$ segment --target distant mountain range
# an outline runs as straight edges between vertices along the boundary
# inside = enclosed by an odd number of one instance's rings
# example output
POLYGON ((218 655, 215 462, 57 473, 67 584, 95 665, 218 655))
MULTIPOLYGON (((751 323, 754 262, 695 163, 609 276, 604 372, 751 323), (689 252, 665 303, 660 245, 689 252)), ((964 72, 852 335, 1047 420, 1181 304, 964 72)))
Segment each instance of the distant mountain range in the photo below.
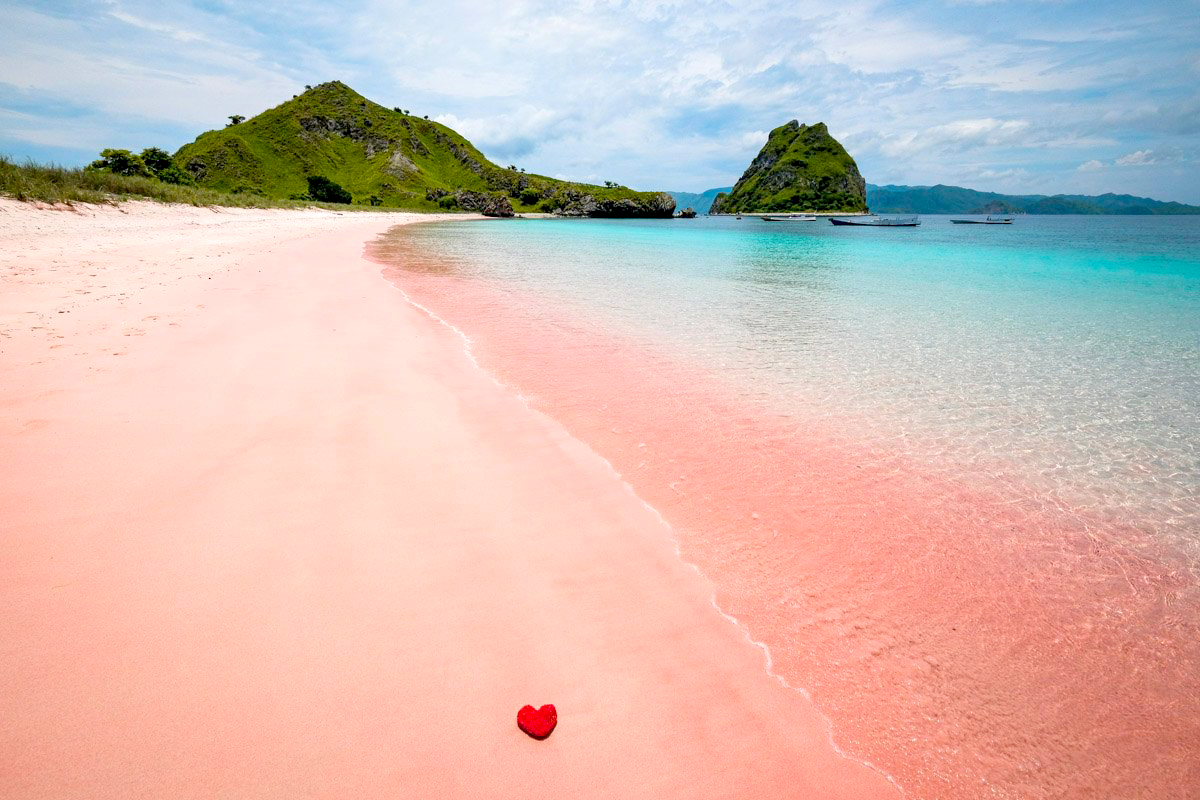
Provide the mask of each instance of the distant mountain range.
MULTIPOLYGON (((1173 202, 1166 202, 1128 195, 1106 194, 1098 196, 1070 195, 1006 195, 944 185, 927 187, 867 184, 867 202, 872 212, 889 213, 963 214, 1003 213, 1054 214, 1169 215, 1200 215, 1200 207, 1173 202)), ((679 209, 691 207, 701 214, 707 213, 717 193, 730 193, 731 187, 709 189, 702 193, 671 192, 679 209)))
POLYGON ((1127 195, 1107 194, 1096 196, 1072 195, 1007 195, 944 185, 926 186, 879 186, 867 184, 867 201, 871 211, 884 213, 967 214, 1001 213, 1058 214, 1178 215, 1200 214, 1200 207, 1127 195))
POLYGON ((677 210, 682 210, 690 207, 700 214, 707 214, 717 194, 722 193, 728 193, 732 191, 732 187, 710 189, 701 193, 693 193, 672 191, 666 192, 674 198, 677 210))

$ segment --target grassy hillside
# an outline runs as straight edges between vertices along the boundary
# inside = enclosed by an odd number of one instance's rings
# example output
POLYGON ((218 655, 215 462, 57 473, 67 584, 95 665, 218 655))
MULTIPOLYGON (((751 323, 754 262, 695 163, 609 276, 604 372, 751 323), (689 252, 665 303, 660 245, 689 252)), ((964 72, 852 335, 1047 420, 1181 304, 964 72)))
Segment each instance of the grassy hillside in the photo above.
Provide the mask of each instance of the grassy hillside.
POLYGON ((1128 195, 1107 194, 1099 196, 1065 195, 1006 195, 943 185, 927 186, 867 186, 867 200, 872 210, 887 213, 979 213, 1084 214, 1156 215, 1200 214, 1200 207, 1171 202, 1164 202, 1128 195))
POLYGON ((205 206, 256 207, 308 207, 315 205, 332 207, 327 204, 286 200, 274 200, 260 195, 248 194, 231 195, 209 189, 171 184, 149 177, 120 175, 104 171, 28 163, 23 165, 15 163, 5 156, 0 156, 0 194, 24 201, 38 201, 48 203, 108 203, 129 200, 144 200, 205 206))
POLYGON ((517 211, 540 211, 592 216, 670 216, 675 206, 669 195, 560 181, 492 164, 470 142, 446 126, 373 103, 338 81, 320 85, 251 119, 203 135, 174 154, 174 163, 194 176, 199 186, 237 194, 258 194, 274 198, 302 197, 308 190, 308 176, 322 176, 348 190, 354 202, 391 207, 433 210, 459 207, 478 209, 504 199, 517 211))
POLYGON ((829 133, 824 122, 809 126, 793 120, 771 131, 767 142, 728 195, 717 197, 709 213, 731 213, 821 211, 866 211, 865 183, 854 161, 845 150, 829 133))

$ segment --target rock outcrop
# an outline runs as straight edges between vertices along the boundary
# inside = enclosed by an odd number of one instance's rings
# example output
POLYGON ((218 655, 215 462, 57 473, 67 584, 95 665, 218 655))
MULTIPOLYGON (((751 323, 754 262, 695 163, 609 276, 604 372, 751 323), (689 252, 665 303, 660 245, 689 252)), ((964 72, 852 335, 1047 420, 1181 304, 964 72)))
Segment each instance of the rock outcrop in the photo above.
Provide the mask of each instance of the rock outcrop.
POLYGON ((465 210, 476 211, 486 216, 497 217, 514 217, 514 211, 508 197, 501 195, 495 195, 465 190, 459 190, 452 193, 458 207, 465 210))
POLYGON ((829 133, 824 123, 807 126, 793 120, 771 132, 767 142, 729 193, 716 195, 709 214, 734 213, 823 211, 866 211, 866 184, 853 159, 829 133))
POLYGON ((654 193, 638 193, 636 197, 624 196, 596 196, 592 193, 575 189, 568 189, 559 193, 555 199, 562 202, 554 211, 561 216, 609 218, 665 218, 673 216, 676 201, 670 195, 662 192, 654 193))

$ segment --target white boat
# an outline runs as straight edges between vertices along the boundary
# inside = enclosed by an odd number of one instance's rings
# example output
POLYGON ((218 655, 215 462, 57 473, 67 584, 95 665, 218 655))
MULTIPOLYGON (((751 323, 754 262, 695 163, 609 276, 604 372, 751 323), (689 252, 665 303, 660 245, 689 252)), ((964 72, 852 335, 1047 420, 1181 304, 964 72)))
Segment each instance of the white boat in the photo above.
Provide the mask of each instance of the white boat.
POLYGON ((1012 224, 1014 218, 1010 215, 988 215, 985 220, 973 219, 951 219, 951 224, 989 224, 993 225, 1000 224, 1012 224))
POLYGON ((842 218, 830 217, 830 223, 836 226, 896 227, 915 227, 921 224, 918 216, 892 217, 880 217, 872 215, 865 215, 848 218, 842 218))
POLYGON ((817 219, 815 215, 803 214, 778 214, 776 215, 762 215, 760 218, 765 221, 778 222, 813 222, 817 219))

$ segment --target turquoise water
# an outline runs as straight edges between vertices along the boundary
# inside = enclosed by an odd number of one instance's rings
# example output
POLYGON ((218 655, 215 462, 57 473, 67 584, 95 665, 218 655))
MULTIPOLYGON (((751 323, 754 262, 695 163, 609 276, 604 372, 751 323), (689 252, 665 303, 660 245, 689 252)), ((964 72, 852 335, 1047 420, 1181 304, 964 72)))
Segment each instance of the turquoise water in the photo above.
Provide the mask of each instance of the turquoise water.
POLYGON ((523 221, 419 227, 410 234, 455 257, 463 273, 536 295, 713 369, 750 395, 804 418, 826 416, 862 439, 882 441, 941 467, 1019 476, 1048 502, 1083 508, 1155 530, 1183 547, 1196 548, 1200 524, 1200 217, 1020 217, 1012 226, 958 226, 928 215, 920 228, 883 230, 835 227, 825 223, 768 223, 755 218, 648 221, 523 221))
POLYGON ((683 555, 713 581, 717 603, 770 651, 773 674, 804 690, 829 718, 838 746, 886 771, 916 798, 1200 797, 1200 217, 1019 217, 1012 226, 957 226, 928 215, 917 229, 841 228, 824 223, 768 223, 755 218, 639 221, 535 220, 435 223, 399 228, 367 248, 407 296, 466 333, 478 363, 600 453, 673 528, 683 555))

